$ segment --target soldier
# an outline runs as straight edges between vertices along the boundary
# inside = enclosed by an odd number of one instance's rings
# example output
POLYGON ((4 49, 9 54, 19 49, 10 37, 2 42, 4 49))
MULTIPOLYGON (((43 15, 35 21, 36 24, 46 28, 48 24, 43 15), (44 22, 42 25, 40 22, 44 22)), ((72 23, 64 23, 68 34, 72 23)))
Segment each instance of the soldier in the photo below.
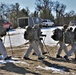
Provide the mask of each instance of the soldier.
POLYGON ((65 41, 65 37, 64 33, 65 33, 68 26, 68 25, 65 24, 62 30, 63 32, 63 38, 60 39, 59 42, 60 47, 59 48, 57 53, 56 58, 62 58, 62 56, 60 56, 61 53, 63 49, 64 49, 64 50, 67 55, 68 50, 67 49, 67 45, 66 47, 65 43, 64 39, 65 41))
POLYGON ((75 61, 76 59, 76 27, 74 30, 74 40, 72 44, 71 45, 72 47, 69 51, 64 57, 66 60, 70 60, 67 58, 72 55, 73 51, 75 55, 75 61))
MULTIPOLYGON (((36 30, 37 32, 39 45, 41 49, 43 55, 48 53, 44 51, 44 49, 43 44, 41 40, 42 40, 44 39, 40 37, 43 36, 47 37, 45 36, 47 35, 43 35, 41 31, 41 27, 43 26, 39 25, 34 25, 35 32, 36 30)), ((34 52, 33 55, 35 54, 34 52)))
POLYGON ((37 31, 36 31, 30 26, 26 29, 28 30, 28 34, 29 32, 31 36, 32 34, 32 37, 28 36, 30 37, 29 41, 30 43, 29 47, 27 51, 24 55, 24 59, 26 60, 30 60, 29 55, 30 54, 32 49, 34 49, 34 51, 37 55, 39 60, 43 60, 44 59, 40 52, 38 48, 38 40, 37 31))
POLYGON ((5 36, 6 35, 6 31, 3 27, 1 23, 0 25, 0 54, 3 55, 3 59, 6 60, 11 59, 11 56, 8 56, 6 49, 2 41, 1 37, 5 36))

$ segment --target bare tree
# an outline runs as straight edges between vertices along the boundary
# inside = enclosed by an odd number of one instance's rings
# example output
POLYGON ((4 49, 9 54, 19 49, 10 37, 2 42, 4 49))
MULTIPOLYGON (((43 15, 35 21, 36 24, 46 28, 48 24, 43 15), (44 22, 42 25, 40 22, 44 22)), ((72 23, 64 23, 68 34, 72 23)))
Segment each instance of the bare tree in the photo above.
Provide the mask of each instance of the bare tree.
POLYGON ((72 10, 70 11, 66 13, 65 13, 64 17, 65 15, 65 21, 68 25, 70 21, 76 20, 76 17, 75 12, 76 11, 72 10))
POLYGON ((29 10, 27 6, 25 10, 24 7, 22 10, 21 8, 21 12, 25 15, 23 16, 29 16, 29 10))
POLYGON ((10 9, 11 11, 10 5, 2 3, 0 5, 0 15, 3 17, 9 18, 10 12, 11 12, 10 9))
POLYGON ((51 16, 53 16, 51 13, 53 5, 53 2, 50 0, 36 0, 36 10, 39 14, 40 12, 40 17, 42 18, 46 18, 50 19, 51 16))
POLYGON ((54 4, 54 8, 53 8, 56 13, 56 16, 57 22, 55 23, 60 24, 60 20, 62 16, 64 19, 64 12, 66 8, 67 7, 63 4, 60 4, 57 0, 54 4))

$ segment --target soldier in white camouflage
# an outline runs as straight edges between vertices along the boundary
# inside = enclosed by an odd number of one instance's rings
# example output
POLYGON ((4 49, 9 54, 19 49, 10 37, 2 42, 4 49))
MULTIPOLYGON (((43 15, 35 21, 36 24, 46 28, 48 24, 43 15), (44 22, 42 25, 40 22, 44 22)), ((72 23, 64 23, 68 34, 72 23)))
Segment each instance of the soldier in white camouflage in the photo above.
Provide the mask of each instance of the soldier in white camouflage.
POLYGON ((63 33, 63 38, 60 39, 58 43, 59 43, 60 46, 57 53, 56 58, 62 58, 62 56, 60 56, 60 55, 63 49, 64 51, 67 55, 67 51, 68 53, 67 47, 65 43, 65 34, 66 30, 68 27, 68 25, 66 23, 63 27, 62 31, 63 33))
POLYGON ((33 48, 34 50, 34 51, 37 55, 39 60, 43 60, 44 59, 42 55, 39 50, 38 45, 38 40, 37 31, 35 31, 30 25, 29 28, 28 28, 30 32, 28 33, 32 34, 33 38, 32 37, 30 41, 29 39, 30 46, 29 44, 29 47, 24 55, 24 59, 26 60, 30 60, 29 55, 31 52, 33 48))
POLYGON ((74 30, 74 40, 72 44, 71 45, 71 49, 69 51, 64 57, 66 60, 70 60, 67 58, 72 55, 73 52, 75 55, 75 61, 76 59, 76 27, 74 30))
POLYGON ((7 60, 11 59, 11 56, 8 56, 6 49, 2 41, 1 37, 5 36, 6 35, 6 31, 3 27, 1 23, 0 25, 0 53, 3 57, 4 60, 7 60), (3 32, 2 33, 2 31, 3 31, 3 32))
MULTIPOLYGON (((46 38, 46 35, 43 35, 41 31, 41 27, 43 26, 40 25, 34 25, 34 28, 36 32, 37 30, 38 42, 41 49, 41 51, 43 55, 48 53, 44 51, 44 47, 42 41, 40 41, 44 39, 41 37, 45 36, 46 38)), ((34 52, 33 55, 35 54, 34 52)))

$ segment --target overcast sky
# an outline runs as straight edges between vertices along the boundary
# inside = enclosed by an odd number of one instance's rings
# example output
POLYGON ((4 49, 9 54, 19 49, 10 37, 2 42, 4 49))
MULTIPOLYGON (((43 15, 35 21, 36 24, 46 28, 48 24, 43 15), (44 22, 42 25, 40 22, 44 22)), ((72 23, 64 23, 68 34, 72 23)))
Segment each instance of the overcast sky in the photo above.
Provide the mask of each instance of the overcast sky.
MULTIPOLYGON (((0 4, 2 2, 3 3, 12 4, 19 3, 21 8, 29 7, 29 9, 32 13, 35 9, 35 6, 36 0, 0 0, 0 4)), ((72 10, 74 10, 76 13, 76 0, 51 0, 54 1, 59 1, 59 2, 64 4, 68 7, 66 7, 66 11, 68 11, 68 12, 72 10)))

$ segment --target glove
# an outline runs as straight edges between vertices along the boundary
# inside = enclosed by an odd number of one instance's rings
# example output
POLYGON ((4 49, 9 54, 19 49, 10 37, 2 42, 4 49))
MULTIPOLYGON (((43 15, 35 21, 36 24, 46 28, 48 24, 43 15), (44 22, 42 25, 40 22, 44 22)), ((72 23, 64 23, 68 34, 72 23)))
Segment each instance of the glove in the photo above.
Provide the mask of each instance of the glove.
POLYGON ((10 29, 11 28, 7 28, 6 31, 8 32, 10 29))
POLYGON ((43 40, 43 38, 39 38, 39 40, 43 40))
POLYGON ((47 36, 45 35, 40 35, 45 37, 47 36))

